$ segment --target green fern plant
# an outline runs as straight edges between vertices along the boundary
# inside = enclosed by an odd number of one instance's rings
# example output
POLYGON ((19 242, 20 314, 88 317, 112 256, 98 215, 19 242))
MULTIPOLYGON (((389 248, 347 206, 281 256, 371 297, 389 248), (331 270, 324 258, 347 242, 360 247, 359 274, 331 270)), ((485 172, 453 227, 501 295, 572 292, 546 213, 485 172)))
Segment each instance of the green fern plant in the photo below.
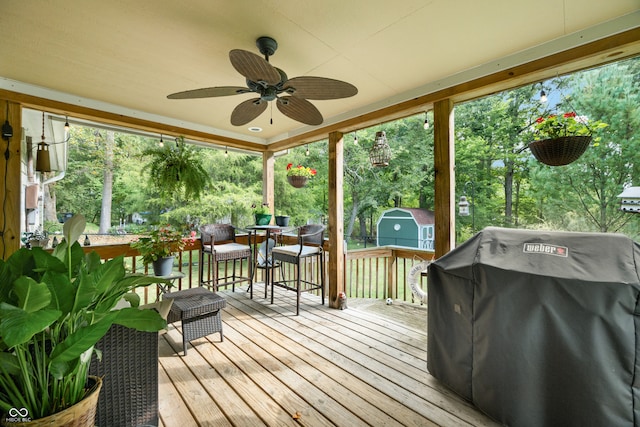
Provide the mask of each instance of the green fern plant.
POLYGON ((142 169, 149 172, 149 183, 158 190, 163 197, 190 200, 199 200, 210 181, 210 177, 204 167, 202 160, 194 148, 186 144, 183 137, 178 137, 175 146, 170 144, 145 150, 142 154, 151 158, 150 162, 142 169))

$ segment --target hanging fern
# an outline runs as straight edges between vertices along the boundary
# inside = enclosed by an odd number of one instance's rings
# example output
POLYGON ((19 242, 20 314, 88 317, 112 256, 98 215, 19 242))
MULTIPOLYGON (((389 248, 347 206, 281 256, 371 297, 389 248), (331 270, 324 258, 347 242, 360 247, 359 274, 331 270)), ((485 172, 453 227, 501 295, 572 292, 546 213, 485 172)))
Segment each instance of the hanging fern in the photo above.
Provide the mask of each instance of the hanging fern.
POLYGON ((151 161, 142 169, 149 172, 149 183, 159 191, 163 197, 187 200, 198 200, 209 183, 210 179, 196 150, 186 144, 183 137, 178 137, 175 146, 168 144, 143 151, 143 155, 151 157, 151 161))

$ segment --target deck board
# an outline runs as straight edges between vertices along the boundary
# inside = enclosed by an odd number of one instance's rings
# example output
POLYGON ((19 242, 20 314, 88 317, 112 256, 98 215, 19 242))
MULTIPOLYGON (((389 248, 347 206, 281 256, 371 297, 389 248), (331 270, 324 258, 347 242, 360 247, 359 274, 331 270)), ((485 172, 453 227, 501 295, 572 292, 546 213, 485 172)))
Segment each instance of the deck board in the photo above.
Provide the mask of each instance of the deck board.
POLYGON ((295 315, 295 293, 276 288, 273 305, 264 297, 264 287, 258 282, 251 300, 243 289, 219 291, 228 301, 222 315, 225 340, 220 342, 219 333, 192 341, 186 357, 182 355, 182 339, 179 324, 172 325, 160 341, 160 419, 165 427, 198 425, 269 426, 303 425, 310 426, 497 426, 494 422, 444 387, 426 372, 426 310, 424 321, 403 323, 402 310, 382 308, 384 315, 355 306, 346 310, 336 310, 320 305, 320 297, 303 293, 299 317, 295 315))

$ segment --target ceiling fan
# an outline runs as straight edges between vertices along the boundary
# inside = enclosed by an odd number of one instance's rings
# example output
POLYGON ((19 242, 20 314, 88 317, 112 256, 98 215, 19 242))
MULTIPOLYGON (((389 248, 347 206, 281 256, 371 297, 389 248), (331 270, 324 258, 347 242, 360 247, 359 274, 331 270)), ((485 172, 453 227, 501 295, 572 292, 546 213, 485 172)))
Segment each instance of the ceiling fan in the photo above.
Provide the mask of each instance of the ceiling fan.
POLYGON ((231 123, 235 126, 245 125, 260 115, 267 107, 268 101, 276 101, 277 108, 286 116, 294 120, 310 125, 320 125, 324 120, 319 110, 307 99, 320 100, 326 100, 350 97, 356 95, 358 91, 356 87, 346 82, 322 77, 304 76, 289 79, 284 71, 271 65, 268 61, 270 56, 274 54, 278 46, 276 41, 269 37, 259 37, 256 42, 258 48, 265 58, 245 50, 236 49, 229 51, 229 58, 234 68, 246 78, 247 87, 231 86, 210 87, 179 92, 168 95, 168 99, 189 99, 226 96, 248 93, 256 93, 260 97, 247 100, 236 106, 231 115, 231 123))

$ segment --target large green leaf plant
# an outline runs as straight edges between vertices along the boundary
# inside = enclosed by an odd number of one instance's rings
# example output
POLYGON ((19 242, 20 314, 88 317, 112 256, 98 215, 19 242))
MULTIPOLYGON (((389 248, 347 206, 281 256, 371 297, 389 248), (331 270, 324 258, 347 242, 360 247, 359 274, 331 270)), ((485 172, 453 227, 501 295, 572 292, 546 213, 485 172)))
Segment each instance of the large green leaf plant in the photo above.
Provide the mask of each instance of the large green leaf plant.
POLYGON ((165 281, 149 276, 127 274, 124 265, 124 257, 120 256, 103 263, 96 252, 85 254, 77 240, 87 224, 82 216, 78 215, 65 222, 63 231, 65 239, 50 253, 38 248, 18 250, 5 261, 0 260, 0 413, 6 414, 13 408, 26 408, 30 418, 35 419, 50 415, 71 406, 84 398, 89 366, 96 342, 103 337, 114 323, 144 331, 157 331, 167 326, 166 322, 155 310, 138 310, 139 297, 133 290, 138 287, 165 281), (114 309, 123 297, 130 302, 131 307, 114 309))

